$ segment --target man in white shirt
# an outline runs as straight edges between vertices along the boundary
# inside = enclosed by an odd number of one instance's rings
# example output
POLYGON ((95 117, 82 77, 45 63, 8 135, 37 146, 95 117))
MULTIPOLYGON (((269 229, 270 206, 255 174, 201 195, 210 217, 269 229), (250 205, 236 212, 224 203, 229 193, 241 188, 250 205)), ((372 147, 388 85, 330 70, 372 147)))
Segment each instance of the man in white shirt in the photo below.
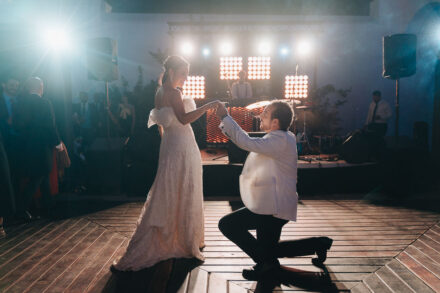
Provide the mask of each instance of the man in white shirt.
POLYGON ((250 83, 246 81, 246 73, 245 71, 241 71, 238 73, 239 79, 238 81, 233 83, 231 89, 231 94, 233 99, 241 99, 252 98, 253 95, 252 90, 250 83))
POLYGON ((223 217, 219 222, 219 230, 253 259, 256 264, 252 270, 243 270, 243 277, 250 280, 255 280, 277 272, 280 266, 278 257, 309 254, 317 252, 320 263, 325 260, 326 252, 331 245, 331 239, 321 245, 322 239, 308 239, 298 243, 288 243, 280 246, 279 241, 282 228, 289 220, 296 221, 298 196, 296 191, 297 175, 297 152, 295 135, 288 130, 292 122, 293 112, 289 104, 281 101, 274 101, 266 107, 260 116, 261 122, 260 128, 268 134, 261 138, 250 138, 231 117, 223 105, 218 106, 216 114, 221 120, 220 128, 237 146, 250 152, 244 165, 240 180, 240 194, 245 207, 223 217), (248 232, 256 228, 257 239, 248 232), (290 249, 300 249, 295 253, 291 253, 290 249), (303 244, 313 247, 304 249, 303 244))
POLYGON ((387 123, 392 114, 391 108, 387 102, 381 99, 381 92, 377 90, 373 92, 372 97, 373 100, 370 105, 367 117, 366 124, 367 130, 372 132, 377 135, 382 137, 386 135, 387 129, 387 123))

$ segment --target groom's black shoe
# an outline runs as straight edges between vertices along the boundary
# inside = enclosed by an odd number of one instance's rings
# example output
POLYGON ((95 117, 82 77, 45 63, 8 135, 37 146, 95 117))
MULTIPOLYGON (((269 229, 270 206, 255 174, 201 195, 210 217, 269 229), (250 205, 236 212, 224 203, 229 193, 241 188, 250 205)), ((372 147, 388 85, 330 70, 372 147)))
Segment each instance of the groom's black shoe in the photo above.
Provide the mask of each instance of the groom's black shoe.
POLYGON ((321 266, 325 261, 327 257, 327 252, 330 248, 332 245, 333 241, 331 238, 325 237, 318 237, 317 240, 319 244, 317 250, 316 248, 316 252, 317 258, 312 258, 312 263, 317 266, 321 266))
POLYGON ((110 267, 110 271, 116 276, 121 275, 127 271, 123 271, 116 268, 115 263, 113 263, 110 267))
POLYGON ((252 281, 257 281, 263 279, 271 278, 276 277, 276 276, 280 269, 280 265, 278 261, 271 263, 263 263, 254 265, 252 269, 244 269, 242 272, 242 276, 246 279, 252 281))

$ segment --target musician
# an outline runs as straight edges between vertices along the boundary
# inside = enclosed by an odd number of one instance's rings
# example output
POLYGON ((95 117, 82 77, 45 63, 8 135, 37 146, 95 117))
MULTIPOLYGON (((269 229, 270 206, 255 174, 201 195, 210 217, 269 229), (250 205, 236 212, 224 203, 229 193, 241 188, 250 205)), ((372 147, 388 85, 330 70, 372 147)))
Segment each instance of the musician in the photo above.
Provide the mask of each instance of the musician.
POLYGON ((239 79, 238 81, 233 83, 231 89, 231 94, 233 99, 243 99, 252 98, 253 94, 252 92, 252 88, 249 82, 246 81, 246 72, 242 70, 238 73, 239 79))
POLYGON ((387 131, 387 123, 392 114, 391 108, 387 102, 381 99, 381 92, 377 90, 372 93, 372 101, 369 107, 369 109, 366 122, 366 126, 367 130, 381 137, 384 137, 387 131))

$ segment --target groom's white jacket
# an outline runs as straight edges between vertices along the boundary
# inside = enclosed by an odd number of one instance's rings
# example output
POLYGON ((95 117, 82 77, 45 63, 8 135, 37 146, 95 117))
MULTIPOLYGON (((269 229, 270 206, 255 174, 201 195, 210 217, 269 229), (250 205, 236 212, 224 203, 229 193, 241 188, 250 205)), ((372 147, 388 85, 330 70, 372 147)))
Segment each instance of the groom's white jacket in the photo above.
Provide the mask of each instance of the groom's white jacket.
POLYGON ((225 116, 219 126, 223 133, 227 136, 239 147, 250 152, 247 158, 240 176, 240 192, 242 200, 246 207, 251 211, 257 214, 265 214, 272 215, 278 218, 295 221, 297 214, 297 207, 298 197, 296 189, 297 177, 297 152, 295 135, 289 131, 283 131, 279 130, 270 132, 261 138, 252 138, 229 116, 225 116))

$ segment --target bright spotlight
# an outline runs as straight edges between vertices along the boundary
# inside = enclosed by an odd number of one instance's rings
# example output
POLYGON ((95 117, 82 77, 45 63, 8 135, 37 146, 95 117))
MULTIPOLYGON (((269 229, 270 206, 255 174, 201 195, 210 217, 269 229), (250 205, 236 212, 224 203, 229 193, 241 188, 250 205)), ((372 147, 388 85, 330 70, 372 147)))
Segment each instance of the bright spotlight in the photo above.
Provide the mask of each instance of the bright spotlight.
POLYGON ((51 49, 56 51, 69 49, 71 45, 71 43, 65 30, 61 28, 49 28, 44 31, 44 37, 45 45, 51 49))
POLYGON ((302 56, 306 56, 310 55, 313 51, 313 45, 311 41, 307 40, 302 40, 304 41, 299 42, 297 46, 297 53, 302 56))
POLYGON ((282 47, 280 50, 280 54, 283 56, 287 56, 289 53, 289 49, 286 47, 282 47))
POLYGON ((192 54, 194 50, 193 44, 189 42, 184 42, 181 47, 181 50, 182 54, 187 56, 192 54))
POLYGON ((259 44, 258 49, 260 54, 265 55, 269 54, 270 52, 271 47, 269 43, 267 42, 263 42, 259 44))
POLYGON ((210 49, 208 48, 204 48, 202 51, 203 56, 208 57, 211 53, 210 49))
POLYGON ((233 47, 231 43, 229 42, 225 42, 220 46, 221 52, 224 55, 228 55, 232 53, 233 49, 233 47))

